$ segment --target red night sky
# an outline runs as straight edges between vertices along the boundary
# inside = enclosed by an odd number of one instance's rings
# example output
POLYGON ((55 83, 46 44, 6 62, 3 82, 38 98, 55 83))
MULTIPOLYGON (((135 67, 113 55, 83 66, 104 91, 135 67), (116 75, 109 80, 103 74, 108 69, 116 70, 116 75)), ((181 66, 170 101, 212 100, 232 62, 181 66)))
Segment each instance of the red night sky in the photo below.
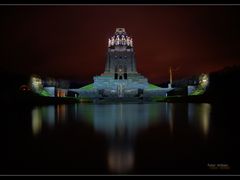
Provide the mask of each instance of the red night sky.
POLYGON ((104 70, 106 57, 108 38, 113 35, 117 27, 124 27, 129 35, 133 38, 138 72, 149 78, 151 82, 162 82, 168 80, 168 70, 169 66, 178 67, 178 71, 174 75, 175 80, 176 79, 204 72, 208 72, 215 71, 230 65, 239 64, 240 56, 240 6, 145 6, 138 6, 134 5, 128 6, 53 6, 0 6, 1 37, 0 72, 25 73, 34 73, 42 75, 65 78, 73 78, 82 81, 92 81, 93 76, 101 74, 104 70))

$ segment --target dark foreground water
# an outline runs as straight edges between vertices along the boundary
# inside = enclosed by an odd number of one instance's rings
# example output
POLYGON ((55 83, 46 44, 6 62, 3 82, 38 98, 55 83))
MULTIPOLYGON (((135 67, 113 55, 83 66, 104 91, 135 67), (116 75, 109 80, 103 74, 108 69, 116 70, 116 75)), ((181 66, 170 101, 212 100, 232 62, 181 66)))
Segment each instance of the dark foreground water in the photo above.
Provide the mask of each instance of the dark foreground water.
POLYGON ((2 147, 6 148, 7 152, 3 154, 1 162, 1 174, 238 174, 240 169, 239 160, 239 153, 240 135, 239 124, 240 118, 235 114, 239 114, 237 107, 230 104, 226 105, 213 105, 205 103, 200 104, 188 103, 155 103, 151 104, 87 104, 55 105, 31 107, 21 107, 21 105, 11 105, 5 112, 3 129, 5 140, 2 147))

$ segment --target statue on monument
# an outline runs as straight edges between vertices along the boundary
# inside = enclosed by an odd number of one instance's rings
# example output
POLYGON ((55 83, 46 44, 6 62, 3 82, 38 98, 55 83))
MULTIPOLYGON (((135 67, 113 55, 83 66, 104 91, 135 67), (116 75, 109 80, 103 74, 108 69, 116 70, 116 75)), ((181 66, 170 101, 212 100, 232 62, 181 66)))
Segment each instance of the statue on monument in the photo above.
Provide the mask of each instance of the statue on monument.
POLYGON ((131 38, 127 37, 127 46, 130 46, 130 39, 131 38))
POLYGON ((122 34, 122 45, 126 45, 126 40, 124 36, 122 34))
POLYGON ((130 42, 130 46, 133 47, 133 41, 131 37, 130 42))
POLYGON ((119 35, 117 35, 116 41, 116 45, 119 45, 120 43, 119 35))
POLYGON ((111 45, 114 46, 114 37, 112 37, 111 40, 111 45))

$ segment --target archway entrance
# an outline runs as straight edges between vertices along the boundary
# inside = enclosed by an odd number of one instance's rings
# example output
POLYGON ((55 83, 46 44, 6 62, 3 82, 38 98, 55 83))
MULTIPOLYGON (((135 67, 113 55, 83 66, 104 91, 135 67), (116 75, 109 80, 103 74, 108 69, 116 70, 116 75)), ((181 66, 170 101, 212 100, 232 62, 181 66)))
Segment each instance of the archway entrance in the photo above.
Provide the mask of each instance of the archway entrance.
POLYGON ((118 80, 127 79, 127 70, 126 65, 122 66, 124 65, 117 65, 115 68, 114 79, 120 79, 118 80))

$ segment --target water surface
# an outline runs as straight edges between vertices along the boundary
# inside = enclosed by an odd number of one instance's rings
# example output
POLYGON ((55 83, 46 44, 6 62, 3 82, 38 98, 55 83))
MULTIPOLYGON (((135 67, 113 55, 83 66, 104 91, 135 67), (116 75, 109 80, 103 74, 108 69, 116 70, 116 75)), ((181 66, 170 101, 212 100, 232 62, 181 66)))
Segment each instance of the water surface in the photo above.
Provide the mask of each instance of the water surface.
POLYGON ((2 168, 2 173, 15 174, 225 174, 238 173, 239 168, 238 161, 239 160, 238 141, 239 133, 237 129, 238 122, 234 115, 235 111, 229 107, 204 103, 197 104, 191 103, 152 103, 148 104, 86 104, 54 105, 30 107, 13 107, 6 119, 7 125, 4 132, 7 136, 7 153, 4 159, 5 164, 2 168))

